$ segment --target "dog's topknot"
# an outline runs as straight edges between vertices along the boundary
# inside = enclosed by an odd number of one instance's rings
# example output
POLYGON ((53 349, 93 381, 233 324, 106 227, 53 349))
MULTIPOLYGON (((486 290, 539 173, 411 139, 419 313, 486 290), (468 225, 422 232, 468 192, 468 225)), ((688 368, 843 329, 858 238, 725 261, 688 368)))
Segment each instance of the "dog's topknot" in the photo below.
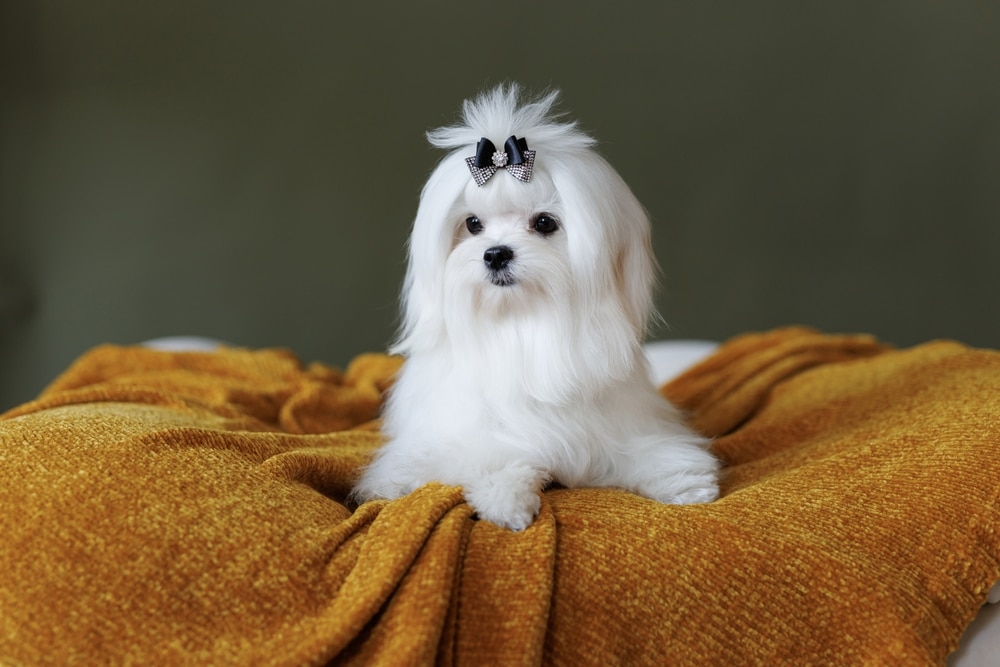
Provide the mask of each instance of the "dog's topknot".
POLYGON ((575 122, 561 122, 553 108, 559 96, 559 90, 551 90, 535 99, 522 99, 521 88, 515 83, 499 85, 463 103, 461 124, 434 129, 426 134, 429 142, 436 147, 447 150, 468 149, 484 137, 500 145, 511 135, 525 138, 530 148, 542 154, 548 151, 573 153, 592 147, 596 141, 578 129, 575 122))

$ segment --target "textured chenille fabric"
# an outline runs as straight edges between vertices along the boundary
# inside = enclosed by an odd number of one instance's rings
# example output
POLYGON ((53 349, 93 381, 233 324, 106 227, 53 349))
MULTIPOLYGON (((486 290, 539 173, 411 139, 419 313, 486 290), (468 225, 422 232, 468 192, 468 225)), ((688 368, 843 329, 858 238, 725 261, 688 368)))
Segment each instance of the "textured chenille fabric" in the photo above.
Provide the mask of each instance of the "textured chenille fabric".
POLYGON ((942 665, 1000 573, 1000 354, 943 341, 895 351, 866 336, 828 336, 802 328, 741 336, 663 389, 715 441, 712 448, 726 464, 721 499, 709 505, 670 507, 614 489, 548 489, 535 525, 518 534, 476 520, 457 488, 431 484, 400 500, 350 507, 344 500, 360 468, 382 441, 375 419, 400 360, 379 354, 359 357, 342 372, 317 364, 305 367, 288 351, 224 349, 213 353, 168 353, 139 348, 102 346, 81 357, 36 400, 0 416, 0 665, 292 665, 357 664, 412 665, 942 665))

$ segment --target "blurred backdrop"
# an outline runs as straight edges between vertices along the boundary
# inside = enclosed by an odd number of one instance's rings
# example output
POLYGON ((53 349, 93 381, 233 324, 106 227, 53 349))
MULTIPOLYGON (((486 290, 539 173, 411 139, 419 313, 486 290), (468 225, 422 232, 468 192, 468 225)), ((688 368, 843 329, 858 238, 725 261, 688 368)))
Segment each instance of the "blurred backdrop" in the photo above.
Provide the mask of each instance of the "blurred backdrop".
POLYGON ((287 346, 304 359, 342 365, 358 352, 383 349, 394 331, 406 240, 422 182, 439 157, 424 141, 425 130, 454 121, 461 100, 505 79, 563 91, 563 107, 589 131, 650 212, 663 278, 658 303, 667 324, 655 337, 715 339, 788 324, 806 324, 831 332, 869 332, 899 346, 947 336, 978 346, 1000 347, 1000 3, 913 0, 823 3, 726 1, 618 3, 577 0, 529 2, 265 2, 51 0, 0 4, 0 410, 29 399, 85 349, 104 342, 130 343, 165 335, 199 334, 247 346, 287 346))

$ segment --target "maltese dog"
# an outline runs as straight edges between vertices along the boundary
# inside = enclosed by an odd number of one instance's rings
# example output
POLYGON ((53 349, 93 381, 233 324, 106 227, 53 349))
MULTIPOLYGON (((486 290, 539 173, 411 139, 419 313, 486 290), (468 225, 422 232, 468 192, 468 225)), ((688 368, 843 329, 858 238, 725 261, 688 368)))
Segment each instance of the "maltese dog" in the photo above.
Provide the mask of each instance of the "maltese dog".
POLYGON ((646 212, 620 177, 593 148, 595 140, 551 114, 558 92, 522 104, 517 86, 501 86, 464 103, 462 124, 430 131, 427 138, 435 147, 452 150, 435 169, 423 189, 410 240, 401 330, 393 351, 408 357, 391 390, 383 419, 387 441, 364 472, 352 495, 358 501, 398 498, 431 481, 462 487, 465 499, 482 519, 518 532, 530 525, 540 508, 540 492, 549 481, 568 487, 617 487, 666 504, 708 503, 718 497, 718 462, 707 450, 708 441, 685 426, 677 409, 660 395, 650 380, 642 343, 653 310, 652 295, 656 273, 646 212))

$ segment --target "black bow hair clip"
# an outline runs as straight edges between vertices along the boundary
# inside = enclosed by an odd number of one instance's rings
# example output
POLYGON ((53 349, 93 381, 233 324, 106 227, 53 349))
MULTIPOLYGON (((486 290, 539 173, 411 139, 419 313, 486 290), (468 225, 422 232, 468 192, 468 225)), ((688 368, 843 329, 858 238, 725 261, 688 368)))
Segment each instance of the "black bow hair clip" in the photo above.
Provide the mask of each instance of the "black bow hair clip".
POLYGON ((527 141, 523 138, 518 139, 513 135, 506 140, 503 151, 499 151, 491 141, 484 137, 479 140, 476 149, 476 155, 465 160, 476 184, 481 187, 501 168, 506 169, 513 176, 520 181, 529 183, 532 173, 535 155, 535 151, 527 149, 527 141))

